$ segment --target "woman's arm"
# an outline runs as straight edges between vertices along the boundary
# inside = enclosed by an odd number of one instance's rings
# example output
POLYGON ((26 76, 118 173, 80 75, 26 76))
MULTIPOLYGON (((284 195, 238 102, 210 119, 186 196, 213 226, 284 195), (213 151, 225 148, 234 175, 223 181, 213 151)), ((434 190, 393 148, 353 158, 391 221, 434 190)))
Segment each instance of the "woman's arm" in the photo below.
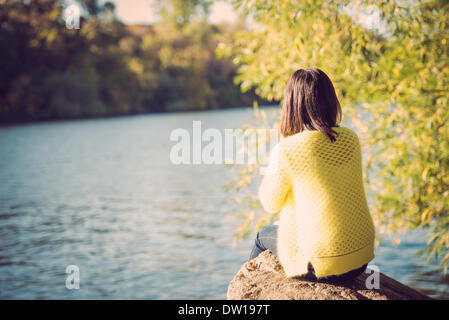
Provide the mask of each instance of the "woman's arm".
POLYGON ((280 211, 284 205, 288 193, 291 189, 290 179, 283 166, 285 162, 281 160, 283 156, 281 147, 279 142, 271 152, 267 169, 260 186, 258 194, 260 202, 265 210, 270 213, 275 213, 280 211))

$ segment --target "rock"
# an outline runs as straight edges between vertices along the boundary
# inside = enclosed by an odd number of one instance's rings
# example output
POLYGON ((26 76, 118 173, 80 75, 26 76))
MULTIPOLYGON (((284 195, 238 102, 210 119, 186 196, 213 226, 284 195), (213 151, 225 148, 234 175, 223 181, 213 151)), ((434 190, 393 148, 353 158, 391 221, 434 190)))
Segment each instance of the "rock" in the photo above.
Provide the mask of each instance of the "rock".
POLYGON ((261 253, 259 256, 243 265, 229 285, 227 295, 227 300, 317 300, 426 300, 431 298, 416 291, 381 273, 379 275, 379 289, 367 289, 365 282, 372 272, 363 274, 351 281, 343 283, 335 284, 313 281, 297 277, 293 278, 287 278, 277 257, 268 250, 261 253))

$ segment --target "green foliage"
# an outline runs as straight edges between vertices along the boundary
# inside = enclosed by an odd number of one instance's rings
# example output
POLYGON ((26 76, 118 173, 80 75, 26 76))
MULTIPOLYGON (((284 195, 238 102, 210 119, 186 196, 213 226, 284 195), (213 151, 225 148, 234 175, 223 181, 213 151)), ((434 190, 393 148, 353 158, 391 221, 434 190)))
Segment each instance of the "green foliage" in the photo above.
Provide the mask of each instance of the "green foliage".
POLYGON ((154 6, 159 14, 164 20, 169 22, 175 25, 179 28, 183 27, 191 22, 192 18, 200 17, 203 21, 208 16, 209 12, 209 8, 213 1, 209 0, 188 0, 190 1, 182 0, 155 0, 154 6))
POLYGON ((367 153, 364 157, 366 186, 370 199, 370 207, 380 235, 394 236, 394 242, 398 243, 400 233, 411 229, 422 228, 429 230, 429 244, 425 251, 429 258, 440 258, 442 268, 446 273, 449 262, 449 125, 448 91, 449 67, 449 2, 435 0, 413 1, 333 1, 283 0, 279 1, 259 0, 233 0, 234 5, 252 16, 255 22, 251 32, 243 31, 235 34, 232 40, 219 44, 218 53, 225 56, 234 55, 234 63, 239 66, 237 80, 243 91, 255 87, 257 93, 268 99, 281 99, 289 77, 296 69, 316 66, 324 70, 334 82, 346 118, 360 135, 362 146, 367 153), (369 10, 380 18, 377 26, 366 26, 363 10, 369 10))
POLYGON ((74 73, 56 73, 45 78, 42 92, 44 96, 48 97, 45 107, 41 112, 41 116, 49 118, 53 116, 60 118, 74 118, 82 116, 90 116, 94 111, 94 115, 101 115, 101 111, 105 112, 105 106, 103 106, 97 96, 97 84, 93 78, 86 72, 76 74, 74 73))
MULTIPOLYGON (((106 2, 101 6, 97 0, 81 0, 77 2, 84 8, 79 30, 66 28, 62 15, 63 8, 60 0, 44 0, 26 1, 0 0, 0 69, 0 122, 22 121, 103 116, 167 111, 222 108, 249 105, 256 97, 254 93, 242 94, 232 80, 236 73, 236 68, 232 63, 232 58, 216 59, 215 52, 219 37, 229 37, 232 30, 225 25, 219 27, 208 24, 204 20, 186 19, 182 26, 166 21, 152 25, 123 25, 115 16, 113 3, 106 2)), ((206 10, 208 1, 196 1, 194 7, 186 6, 185 10, 206 10)), ((186 1, 170 1, 174 7, 186 1)), ((187 15, 195 16, 193 11, 187 15)))

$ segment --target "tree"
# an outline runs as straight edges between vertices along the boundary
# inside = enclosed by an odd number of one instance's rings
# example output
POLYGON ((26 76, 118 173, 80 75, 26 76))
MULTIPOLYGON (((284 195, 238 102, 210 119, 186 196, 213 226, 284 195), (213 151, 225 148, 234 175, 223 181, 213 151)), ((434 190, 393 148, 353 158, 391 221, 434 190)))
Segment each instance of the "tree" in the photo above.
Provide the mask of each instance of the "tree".
MULTIPOLYGON (((295 69, 316 66, 324 70, 333 80, 348 123, 356 128, 360 136, 363 148, 368 154, 364 156, 366 189, 370 197, 370 208, 379 234, 392 236, 396 244, 402 232, 417 228, 429 230, 429 242, 426 250, 428 261, 433 257, 440 258, 442 270, 446 273, 449 263, 449 125, 448 91, 449 85, 449 2, 439 0, 405 1, 394 0, 386 1, 361 0, 357 1, 267 0, 232 0, 234 6, 253 18, 254 23, 250 31, 237 33, 232 40, 219 45, 218 54, 224 56, 235 55, 234 62, 239 66, 237 79, 243 91, 255 87, 257 93, 266 99, 282 99, 283 91, 289 77, 295 69), (368 20, 378 22, 368 24, 368 20)), ((229 186, 236 188, 248 187, 247 197, 243 200, 249 209, 243 214, 245 220, 238 232, 241 236, 247 234, 250 227, 257 227, 273 218, 264 214, 257 219, 254 212, 260 212, 252 190, 259 172, 251 165, 240 171, 240 177, 229 186)), ((258 110, 256 114, 261 120, 267 118, 263 111, 258 110)))
POLYGON ((154 6, 159 15, 166 21, 170 22, 177 26, 181 28, 188 24, 194 17, 202 17, 204 21, 209 13, 209 9, 212 2, 211 0, 188 0, 190 1, 182 0, 156 0, 154 6))
MULTIPOLYGON (((80 29, 67 29, 63 15, 65 3, 57 0, 6 0, 0 3, 0 68, 0 123, 41 120, 90 117, 181 110, 226 108, 247 105, 257 96, 252 92, 244 94, 231 82, 236 70, 230 59, 217 59, 214 52, 218 35, 230 35, 232 30, 209 24, 204 20, 190 21, 181 28, 170 22, 157 23, 153 25, 125 25, 116 18, 114 3, 95 0, 80 0, 74 3, 83 8, 80 29)), ((182 10, 205 10, 206 1, 197 1, 194 7, 187 7, 182 10)), ((171 1, 172 5, 180 5, 185 2, 171 1)), ((187 15, 193 17, 197 14, 192 11, 187 15)))

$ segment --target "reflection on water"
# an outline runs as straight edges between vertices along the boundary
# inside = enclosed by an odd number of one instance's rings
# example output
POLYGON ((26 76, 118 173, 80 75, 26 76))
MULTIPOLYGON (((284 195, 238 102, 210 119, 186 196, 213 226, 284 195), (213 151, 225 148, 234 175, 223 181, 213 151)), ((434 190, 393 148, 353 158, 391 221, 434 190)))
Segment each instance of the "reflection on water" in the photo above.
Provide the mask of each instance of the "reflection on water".
MULTIPOLYGON (((1 157, 0 162, 0 298, 48 299, 135 298, 158 299, 224 299, 228 283, 249 254, 252 240, 248 239, 232 247, 232 236, 236 223, 233 218, 236 208, 230 208, 228 196, 221 187, 231 177, 231 172, 218 165, 172 165, 169 160, 170 147, 169 134, 175 128, 191 129, 193 120, 201 120, 203 128, 232 128, 249 118, 250 111, 244 108, 240 110, 152 115, 96 120, 57 122, 0 128, 1 157), (80 290, 65 289, 66 267, 73 264, 80 267, 80 290)), ((387 243, 376 249, 376 258, 373 262, 386 274, 436 297, 448 297, 447 284, 436 271, 437 266, 425 266, 423 259, 415 257, 415 252, 425 245, 421 235, 412 234, 398 247, 393 247, 387 243)))

